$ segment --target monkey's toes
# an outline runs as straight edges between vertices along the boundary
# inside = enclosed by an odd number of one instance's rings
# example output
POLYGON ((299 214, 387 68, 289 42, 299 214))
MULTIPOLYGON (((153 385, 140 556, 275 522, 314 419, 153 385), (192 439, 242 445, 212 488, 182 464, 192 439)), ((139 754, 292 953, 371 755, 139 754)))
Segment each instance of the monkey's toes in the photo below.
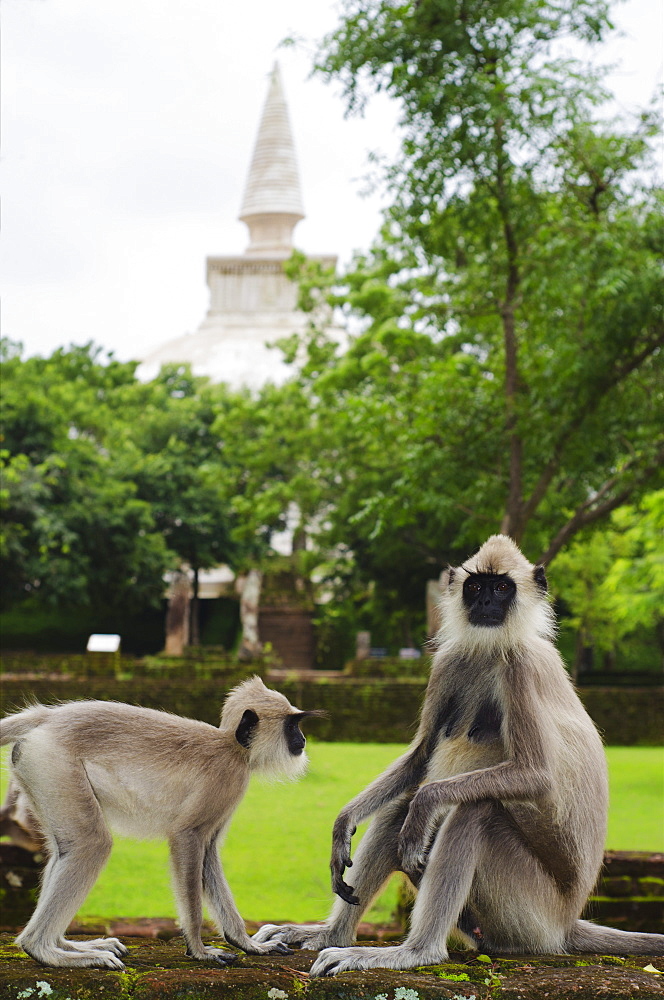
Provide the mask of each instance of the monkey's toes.
POLYGON ((292 949, 288 947, 288 943, 300 948, 300 938, 305 930, 295 925, 273 925, 267 924, 260 928, 252 937, 252 941, 263 946, 259 949, 259 953, 266 954, 275 953, 292 954, 292 949))
POLYGON ((262 927, 253 935, 252 940, 258 944, 270 944, 277 942, 297 948, 304 948, 317 951, 330 945, 329 928, 326 924, 297 925, 293 924, 274 925, 270 924, 262 927))
POLYGON ((293 954, 293 949, 292 949, 282 941, 275 941, 272 945, 267 953, 272 954, 293 954))
POLYGON ((232 964, 238 960, 239 956, 237 953, 222 949, 211 947, 206 947, 205 952, 205 956, 200 960, 205 961, 212 961, 222 966, 228 965, 232 964))
POLYGON ((112 968, 122 971, 126 968, 119 956, 118 956, 110 952, 106 954, 110 957, 111 961, 104 960, 104 965, 107 965, 112 968))
POLYGON ((265 924, 252 936, 252 940, 258 943, 265 943, 270 941, 279 936, 279 934, 283 929, 282 925, 265 924))
MULTIPOLYGON (((125 967, 119 956, 110 951, 101 950, 96 952, 92 952, 68 953, 68 958, 76 957, 76 962, 72 961, 72 967, 80 966, 87 967, 93 967, 110 968, 119 971, 124 971, 125 967)), ((65 966, 70 964, 66 961, 65 966)))
POLYGON ((312 978, 336 975, 341 969, 343 961, 347 953, 347 949, 328 948, 321 951, 311 968, 309 973, 312 978))
POLYGON ((71 941, 64 938, 60 939, 59 946, 64 950, 71 952, 102 952, 107 951, 119 956, 126 955, 129 951, 120 940, 114 937, 100 938, 88 940, 79 940, 71 941))
POLYGON ((111 951, 105 950, 62 951, 57 949, 58 958, 54 960, 45 960, 44 964, 62 967, 76 968, 80 967, 87 968, 91 967, 108 968, 118 971, 124 971, 125 967, 119 956, 111 951))
POLYGON ((225 966, 233 964, 237 961, 239 957, 236 953, 223 951, 224 950, 219 950, 212 956, 210 956, 214 962, 222 966, 225 966))
POLYGON ((100 939, 98 945, 99 950, 104 950, 109 951, 118 956, 120 956, 128 954, 128 949, 119 939, 112 937, 100 939))

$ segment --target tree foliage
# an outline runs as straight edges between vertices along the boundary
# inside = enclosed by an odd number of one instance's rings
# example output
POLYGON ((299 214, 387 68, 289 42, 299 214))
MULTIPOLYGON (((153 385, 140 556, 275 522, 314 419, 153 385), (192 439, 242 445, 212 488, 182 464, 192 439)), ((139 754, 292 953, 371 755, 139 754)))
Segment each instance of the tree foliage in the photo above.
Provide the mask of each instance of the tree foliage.
MULTIPOLYGON (((569 551, 579 563, 605 567, 602 597, 614 623, 623 615, 608 593, 637 593, 618 552, 598 532, 633 539, 619 518, 644 518, 643 498, 661 485, 663 193, 651 179, 650 142, 658 123, 648 109, 632 121, 611 121, 603 112, 603 74, 564 54, 563 44, 599 45, 612 27, 602 0, 347 0, 337 28, 320 44, 315 67, 324 77, 340 82, 349 113, 360 113, 375 91, 387 92, 400 106, 400 149, 395 163, 376 162, 392 198, 376 243, 339 277, 297 254, 288 265, 313 320, 307 337, 283 342, 287 357, 302 362, 289 383, 251 396, 195 379, 187 369, 169 368, 149 384, 137 383, 134 368, 87 346, 24 361, 10 350, 5 360, 3 554, 8 564, 7 601, 32 586, 56 600, 72 590, 93 600, 149 599, 158 593, 164 568, 186 562, 196 570, 223 561, 244 567, 270 559, 270 542, 288 522, 308 550, 299 556, 303 570, 313 570, 338 611, 360 625, 363 616, 394 625, 404 643, 423 638, 423 584, 499 529, 515 537, 530 558, 550 561, 569 551), (316 318, 323 299, 336 309, 353 333, 341 349, 316 318), (98 573, 108 552, 108 576, 98 573)), ((583 601, 558 579, 558 590, 581 621, 583 601)), ((624 616, 651 622, 639 603, 624 616)))
POLYGON ((31 594, 54 604, 94 608, 136 610, 163 598, 165 570, 186 564, 195 570, 233 560, 230 505, 218 482, 218 438, 210 431, 226 395, 221 387, 212 388, 185 372, 166 369, 151 383, 143 384, 135 378, 136 363, 120 363, 93 345, 56 350, 50 358, 22 358, 20 350, 4 342, 2 426, 3 463, 2 510, 3 606, 11 606, 31 594))
POLYGON ((397 161, 383 172, 393 197, 379 240, 336 284, 305 269, 303 303, 311 298, 311 287, 328 288, 329 301, 362 326, 346 352, 335 352, 320 334, 312 335, 302 381, 315 405, 318 477, 329 522, 328 540, 349 545, 368 576, 383 583, 392 575, 402 598, 413 582, 408 567, 419 573, 465 554, 494 530, 510 533, 533 559, 552 560, 570 540, 655 483, 664 449, 657 413, 662 404, 661 348, 664 337, 661 270, 663 242, 661 193, 649 179, 650 141, 658 123, 648 111, 634 122, 609 122, 594 110, 604 97, 600 73, 556 53, 564 38, 599 43, 610 29, 607 5, 596 0, 572 4, 535 0, 497 0, 489 6, 478 0, 347 0, 338 28, 323 40, 317 59, 318 72, 341 83, 349 113, 360 112, 374 91, 386 91, 400 106, 401 144, 397 161))
POLYGON ((624 653, 636 632, 643 629, 653 631, 658 638, 660 651, 664 651, 664 558, 662 554, 662 538, 664 534, 664 490, 658 490, 645 495, 639 504, 625 506, 615 510, 605 526, 597 530, 588 538, 577 538, 556 560, 551 577, 552 588, 565 603, 571 613, 565 624, 580 636, 579 647, 588 646, 614 657, 616 653, 624 653))

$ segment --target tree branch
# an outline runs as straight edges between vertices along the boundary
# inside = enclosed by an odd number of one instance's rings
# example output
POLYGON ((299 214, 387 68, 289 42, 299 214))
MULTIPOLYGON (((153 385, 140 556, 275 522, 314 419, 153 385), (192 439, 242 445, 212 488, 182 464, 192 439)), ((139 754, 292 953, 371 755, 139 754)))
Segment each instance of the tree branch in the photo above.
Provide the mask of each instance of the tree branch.
POLYGON ((522 506, 523 478, 523 443, 518 424, 519 360, 519 347, 517 335, 515 310, 521 278, 519 268, 519 250, 512 222, 506 172, 506 158, 502 119, 497 119, 494 126, 496 153, 496 180, 498 191, 498 210, 502 221, 503 233, 507 257, 506 268, 505 294, 500 310, 502 324, 505 356, 505 408, 509 450, 509 481, 507 503, 501 526, 501 531, 512 536, 517 542, 521 540, 523 529, 522 506))
POLYGON ((636 355, 628 360, 619 368, 613 368, 611 376, 606 378, 600 391, 577 410, 562 428, 554 447, 552 456, 545 466, 530 496, 522 507, 522 519, 524 528, 544 497, 552 480, 559 468, 566 445, 580 432, 586 419, 595 411, 609 391, 613 389, 626 377, 641 366, 648 357, 664 343, 664 331, 658 328, 652 340, 636 355))
POLYGON ((633 493, 636 486, 644 482, 659 468, 664 460, 664 444, 657 450, 651 461, 629 482, 616 495, 606 496, 623 479, 630 468, 637 464, 637 459, 631 459, 624 465, 622 470, 604 483, 595 493, 579 506, 573 515, 559 531, 539 561, 545 564, 549 564, 567 542, 582 528, 588 526, 606 515, 627 501, 633 493), (603 497, 607 497, 601 503, 603 497))

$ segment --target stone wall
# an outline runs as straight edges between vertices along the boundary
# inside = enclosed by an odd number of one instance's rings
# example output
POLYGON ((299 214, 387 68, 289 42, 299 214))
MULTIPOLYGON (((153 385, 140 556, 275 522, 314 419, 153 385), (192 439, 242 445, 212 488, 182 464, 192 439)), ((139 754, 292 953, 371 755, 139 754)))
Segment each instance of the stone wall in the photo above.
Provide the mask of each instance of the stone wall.
POLYGON ((259 610, 258 629, 260 640, 263 644, 268 643, 281 660, 289 665, 292 670, 311 670, 314 664, 316 653, 316 642, 313 621, 313 612, 303 608, 292 608, 261 606, 259 610))

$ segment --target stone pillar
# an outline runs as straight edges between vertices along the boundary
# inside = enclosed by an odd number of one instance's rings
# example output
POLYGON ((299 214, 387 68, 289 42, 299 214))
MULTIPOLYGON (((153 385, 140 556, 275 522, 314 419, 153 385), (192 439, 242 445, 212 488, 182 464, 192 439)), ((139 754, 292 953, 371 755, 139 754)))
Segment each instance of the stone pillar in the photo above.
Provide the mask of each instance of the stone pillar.
POLYGON ((166 637, 164 653, 170 656, 183 656, 185 647, 189 644, 189 608, 191 596, 190 583, 186 573, 178 572, 174 576, 170 589, 169 603, 166 618, 166 637))
POLYGON ((258 620, 260 597, 263 572, 253 568, 246 576, 241 588, 240 607, 240 617, 242 629, 242 638, 237 657, 242 661, 250 661, 261 655, 262 650, 258 628, 258 620))
POLYGON ((359 631, 356 636, 356 647, 355 658, 358 660, 368 659, 370 655, 371 637, 371 633, 368 631, 359 631))
POLYGON ((447 571, 443 571, 440 580, 428 580, 426 586, 426 612, 427 634, 429 638, 435 636, 439 629, 441 624, 440 603, 442 592, 442 587, 446 584, 443 578, 447 571))

